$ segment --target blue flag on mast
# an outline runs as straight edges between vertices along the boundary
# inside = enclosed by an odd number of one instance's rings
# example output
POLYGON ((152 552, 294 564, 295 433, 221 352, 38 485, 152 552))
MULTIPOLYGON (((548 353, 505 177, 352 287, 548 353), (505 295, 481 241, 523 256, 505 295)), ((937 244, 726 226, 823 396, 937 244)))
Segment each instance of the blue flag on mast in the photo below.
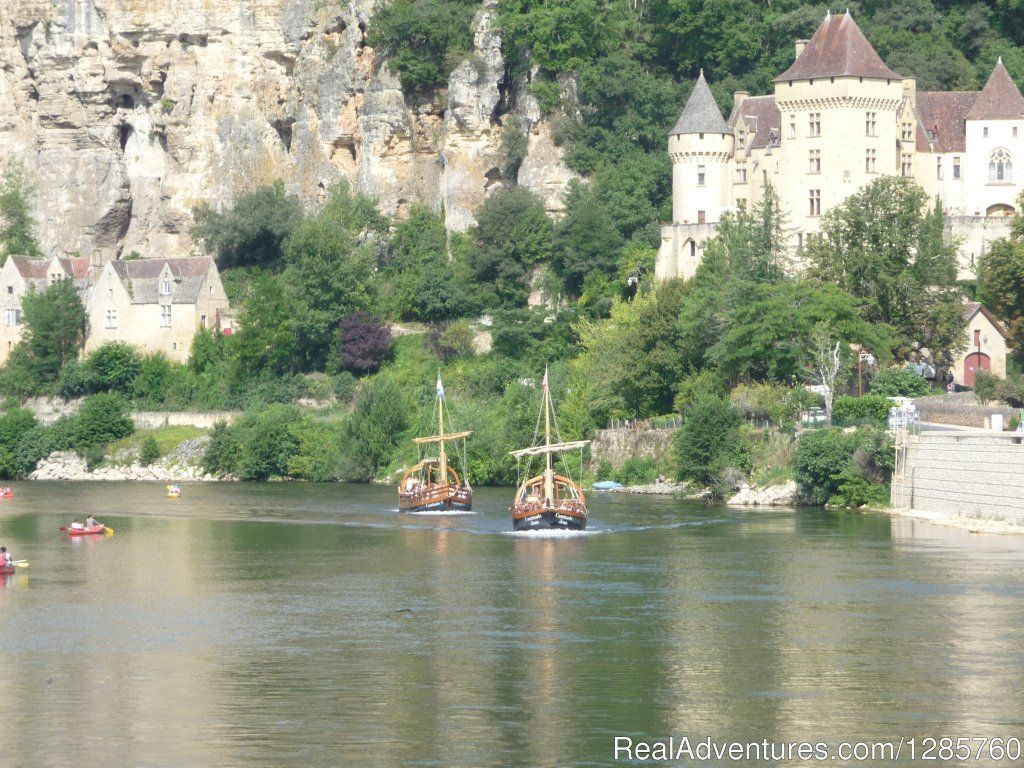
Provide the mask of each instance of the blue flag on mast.
POLYGON ((436 388, 436 393, 438 397, 443 399, 445 396, 444 390, 440 374, 438 376, 436 388))

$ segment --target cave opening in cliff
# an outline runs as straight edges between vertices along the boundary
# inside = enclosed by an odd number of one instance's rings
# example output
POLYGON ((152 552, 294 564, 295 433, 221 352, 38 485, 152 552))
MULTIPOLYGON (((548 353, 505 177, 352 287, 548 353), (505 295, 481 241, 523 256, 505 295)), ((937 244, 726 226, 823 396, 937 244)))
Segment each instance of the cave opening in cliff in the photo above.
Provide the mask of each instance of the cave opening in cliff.
POLYGON ((124 151, 130 138, 134 131, 133 127, 128 124, 122 124, 119 129, 119 141, 122 152, 124 151))
POLYGON ((281 120, 274 120, 272 125, 279 137, 286 151, 290 152, 292 141, 292 126, 295 121, 291 119, 281 120))

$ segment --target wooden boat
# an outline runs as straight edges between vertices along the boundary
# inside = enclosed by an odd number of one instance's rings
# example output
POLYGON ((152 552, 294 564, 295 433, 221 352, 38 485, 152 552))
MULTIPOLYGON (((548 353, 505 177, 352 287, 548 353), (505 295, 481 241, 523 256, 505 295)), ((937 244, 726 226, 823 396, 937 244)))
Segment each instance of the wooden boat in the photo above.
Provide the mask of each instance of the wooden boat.
POLYGON ((553 456, 569 451, 582 450, 590 441, 561 442, 548 383, 548 374, 546 369, 542 385, 542 410, 544 421, 544 441, 534 447, 510 452, 519 460, 543 455, 545 464, 541 474, 531 476, 529 460, 525 472, 528 478, 520 484, 510 510, 512 517, 513 527, 515 531, 552 529, 585 530, 588 514, 585 497, 581 487, 567 474, 556 474, 553 456), (552 443, 552 424, 553 420, 557 440, 552 443))
POLYGON ((442 381, 438 374, 435 407, 437 434, 413 439, 421 451, 437 446, 437 456, 421 457, 419 461, 405 472, 398 487, 399 509, 405 511, 453 510, 468 511, 472 509, 473 490, 466 475, 466 462, 465 439, 470 435, 470 431, 445 433, 445 414, 447 407, 442 381), (449 463, 447 443, 461 441, 462 476, 449 463))

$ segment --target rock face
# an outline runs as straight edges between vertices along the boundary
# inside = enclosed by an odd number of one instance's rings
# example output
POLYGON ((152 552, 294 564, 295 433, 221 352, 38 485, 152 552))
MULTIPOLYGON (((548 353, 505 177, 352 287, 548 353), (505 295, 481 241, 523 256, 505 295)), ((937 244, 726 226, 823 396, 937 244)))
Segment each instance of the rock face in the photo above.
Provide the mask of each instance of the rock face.
POLYGON ((114 456, 102 466, 90 470, 85 461, 73 451, 54 452, 47 458, 39 462, 36 469, 27 476, 31 480, 73 480, 77 481, 94 480, 116 481, 131 480, 165 482, 188 481, 208 481, 221 479, 205 473, 199 464, 209 438, 204 437, 186 441, 168 456, 149 465, 140 465, 136 455, 114 456))
POLYGON ((758 488, 744 487, 736 494, 728 499, 728 504, 738 506, 793 506, 799 504, 799 495, 796 481, 787 481, 786 483, 759 489, 758 488))
POLYGON ((571 177, 545 123, 520 84, 508 84, 495 22, 497 2, 486 0, 475 19, 475 55, 451 73, 445 106, 406 103, 397 79, 365 43, 376 0, 328 3, 317 0, 5 0, 0 3, 0 159, 19 158, 36 175, 38 236, 46 254, 76 252, 103 261, 136 251, 143 255, 182 256, 194 248, 188 233, 194 204, 229 205, 238 195, 278 178, 308 206, 315 205, 341 178, 378 201, 382 212, 401 215, 415 201, 444 213, 450 229, 466 230, 485 195, 513 181, 501 178, 502 132, 512 119, 528 134, 528 152, 517 181, 541 195, 550 211, 560 210, 562 193, 571 177))

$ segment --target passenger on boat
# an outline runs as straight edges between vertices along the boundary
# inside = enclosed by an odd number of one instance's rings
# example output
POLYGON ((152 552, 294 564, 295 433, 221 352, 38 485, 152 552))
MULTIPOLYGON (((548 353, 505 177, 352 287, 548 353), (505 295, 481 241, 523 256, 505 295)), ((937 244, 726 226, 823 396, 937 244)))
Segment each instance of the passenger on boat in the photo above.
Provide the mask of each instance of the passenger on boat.
POLYGON ((5 546, 0 546, 0 566, 4 566, 9 567, 12 563, 12 558, 10 554, 5 546))
POLYGON ((101 524, 97 522, 93 514, 90 513, 85 522, 85 528, 91 528, 101 524))
POLYGON ((72 523, 70 527, 76 530, 84 530, 84 526, 76 517, 72 523))

